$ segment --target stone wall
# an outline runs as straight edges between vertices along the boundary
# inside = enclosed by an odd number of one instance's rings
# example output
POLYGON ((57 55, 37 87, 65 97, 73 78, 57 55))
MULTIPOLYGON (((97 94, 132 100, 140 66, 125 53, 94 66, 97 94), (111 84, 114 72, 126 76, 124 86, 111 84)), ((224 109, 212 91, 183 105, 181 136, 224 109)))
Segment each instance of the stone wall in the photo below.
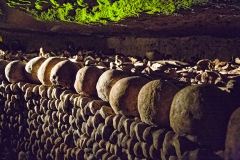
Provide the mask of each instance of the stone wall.
POLYGON ((38 49, 42 46, 45 51, 53 51, 67 48, 67 44, 72 43, 76 47, 80 46, 81 47, 85 49, 91 50, 92 49, 101 50, 105 50, 107 45, 106 46, 107 40, 105 39, 107 38, 82 36, 82 37, 78 36, 59 34, 53 33, 50 35, 46 33, 36 33, 34 32, 30 34, 29 33, 25 33, 13 32, 12 33, 0 31, 0 36, 2 36, 3 42, 11 46, 12 43, 17 40, 20 41, 23 46, 25 46, 27 51, 30 51, 38 49))
POLYGON ((51 51, 62 48, 62 49, 67 47, 67 43, 71 42, 76 46, 74 47, 80 46, 85 49, 108 50, 106 49, 112 48, 116 50, 116 53, 121 53, 127 55, 135 55, 144 56, 146 52, 155 49, 161 52, 160 53, 172 55, 173 59, 184 59, 189 60, 193 57, 214 59, 218 58, 223 61, 227 61, 231 59, 232 56, 240 57, 240 38, 230 39, 202 36, 180 37, 158 38, 145 38, 123 37, 125 38, 115 37, 108 38, 100 37, 91 37, 85 36, 85 37, 65 35, 60 35, 54 34, 50 35, 44 34, 26 34, 16 32, 11 34, 0 31, 0 36, 2 36, 4 42, 10 45, 12 41, 16 40, 20 40, 23 45, 27 47, 26 49, 30 51, 42 47, 47 51, 51 51))
POLYGON ((220 60, 229 60, 233 56, 240 56, 240 39, 229 39, 219 38, 204 36, 192 36, 190 37, 180 37, 158 38, 136 38, 132 37, 118 38, 116 37, 108 38, 107 42, 109 48, 115 48, 117 53, 121 53, 129 55, 137 55, 144 56, 147 51, 155 49, 159 51, 164 54, 172 55, 174 59, 180 59, 184 58, 188 60, 194 56, 198 56, 201 58, 209 58, 211 59, 220 58, 220 60))

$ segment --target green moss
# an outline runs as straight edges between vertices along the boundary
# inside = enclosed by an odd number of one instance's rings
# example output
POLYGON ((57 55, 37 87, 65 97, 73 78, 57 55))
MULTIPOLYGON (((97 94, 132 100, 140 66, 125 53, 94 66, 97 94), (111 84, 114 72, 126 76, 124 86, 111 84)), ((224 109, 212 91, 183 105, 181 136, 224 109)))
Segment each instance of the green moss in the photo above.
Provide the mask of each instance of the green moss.
POLYGON ((76 2, 79 6, 83 6, 83 0, 77 0, 76 2))
POLYGON ((61 6, 54 0, 50 0, 51 4, 52 2, 53 8, 57 8, 61 6))
POLYGON ((53 9, 48 9, 47 12, 41 12, 35 16, 37 20, 44 21, 53 21, 57 20, 57 16, 58 14, 57 10, 53 9))
POLYGON ((38 10, 42 10, 44 8, 40 5, 39 1, 36 1, 35 4, 35 8, 38 10))
MULTIPOLYGON (((36 0, 34 9, 27 8, 25 11, 34 16, 36 19, 46 21, 60 20, 70 22, 74 22, 82 24, 97 23, 107 24, 110 21, 117 22, 127 17, 135 17, 139 16, 139 14, 144 12, 148 14, 153 14, 158 13, 167 15, 171 14, 177 10, 181 8, 185 9, 190 8, 192 4, 197 3, 201 3, 198 1, 202 1, 206 2, 208 0, 118 0, 112 3, 111 1, 107 0, 97 0, 98 5, 89 7, 87 3, 84 3, 84 0, 78 0, 74 3, 68 3, 60 4, 55 0, 50 0, 51 8, 45 9, 41 6, 40 0, 36 0)), ((9 0, 11 4, 8 3, 9 6, 17 6, 20 2, 17 4, 11 1, 14 0, 9 0)))
POLYGON ((58 16, 60 20, 65 21, 71 21, 74 19, 70 16, 69 15, 69 11, 73 10, 73 6, 69 3, 65 3, 67 4, 63 4, 63 6, 59 8, 57 8, 58 16))
POLYGON ((18 7, 29 6, 31 5, 31 2, 28 0, 24 0, 14 1, 8 0, 7 3, 8 6, 11 7, 20 6, 18 7))

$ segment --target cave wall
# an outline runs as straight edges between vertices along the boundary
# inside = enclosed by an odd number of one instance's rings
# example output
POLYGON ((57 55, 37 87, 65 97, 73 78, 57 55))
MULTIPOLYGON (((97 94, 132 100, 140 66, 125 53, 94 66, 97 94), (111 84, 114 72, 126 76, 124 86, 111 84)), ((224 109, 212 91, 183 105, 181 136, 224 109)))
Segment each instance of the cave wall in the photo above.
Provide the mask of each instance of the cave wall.
POLYGON ((79 46, 85 49, 90 49, 88 50, 94 49, 101 50, 105 50, 107 45, 106 46, 107 41, 106 38, 96 37, 85 37, 65 35, 60 35, 54 34, 55 35, 40 34, 42 33, 34 34, 21 33, 15 32, 9 33, 1 32, 0 30, 0 36, 2 36, 3 42, 9 45, 10 47, 13 42, 14 41, 19 40, 24 47, 26 47, 27 52, 28 51, 32 51, 41 48, 39 47, 43 47, 45 51, 50 51, 67 48, 67 44, 72 43, 73 43, 75 47, 79 46))
POLYGON ((140 38, 130 37, 120 38, 116 37, 108 38, 107 43, 109 48, 115 48, 117 53, 122 53, 132 55, 137 55, 144 56, 147 51, 156 49, 162 53, 172 55, 176 59, 180 59, 184 58, 188 60, 194 56, 200 56, 200 58, 209 58, 211 59, 220 58, 220 60, 229 60, 233 56, 240 56, 240 39, 236 38, 232 39, 219 38, 206 36, 191 36, 189 37, 180 37, 158 38, 140 38))
POLYGON ((147 38, 125 37, 110 37, 110 38, 87 36, 59 35, 57 34, 50 35, 44 34, 32 34, 13 32, 11 34, 0 31, 0 36, 2 36, 4 42, 11 46, 13 40, 18 40, 27 48, 25 49, 29 51, 43 47, 45 51, 51 51, 66 48, 68 43, 73 43, 75 47, 80 46, 85 49, 108 50, 106 49, 112 48, 116 50, 116 53, 121 53, 127 55, 138 55, 143 57, 147 51, 153 50, 155 49, 166 55, 171 55, 175 59, 184 59, 189 60, 193 57, 204 58, 209 58, 211 59, 220 58, 220 60, 225 61, 230 60, 232 56, 240 57, 240 38, 221 38, 206 36, 175 37, 159 38, 147 38))

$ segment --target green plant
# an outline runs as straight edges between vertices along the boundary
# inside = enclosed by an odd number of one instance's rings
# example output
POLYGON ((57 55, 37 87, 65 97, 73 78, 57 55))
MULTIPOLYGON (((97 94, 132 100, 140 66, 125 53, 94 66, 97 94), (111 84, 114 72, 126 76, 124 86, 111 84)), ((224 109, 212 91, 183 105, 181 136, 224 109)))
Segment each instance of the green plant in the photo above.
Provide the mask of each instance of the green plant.
POLYGON ((56 8, 60 7, 60 5, 54 0, 50 0, 50 1, 53 5, 53 8, 57 7, 56 8))
POLYGON ((69 3, 65 3, 67 4, 63 4, 63 6, 57 9, 59 19, 63 21, 71 21, 71 16, 69 16, 69 11, 73 10, 73 6, 69 3))
MULTIPOLYGON (((109 0, 97 0, 98 5, 94 6, 90 6, 82 0, 77 0, 73 3, 68 3, 60 4, 55 0, 49 0, 52 5, 50 8, 44 10, 41 4, 41 0, 35 0, 35 8, 30 9, 27 7, 26 11, 37 19, 47 21, 60 20, 69 22, 73 22, 81 24, 98 23, 106 24, 111 21, 113 22, 117 22, 125 18, 130 17, 137 17, 141 13, 153 14, 157 13, 166 15, 173 14, 177 10, 181 8, 185 9, 189 8, 194 4, 209 1, 207 0, 118 0, 113 2, 109 0), (75 14, 69 14, 73 12, 75 14)), ((13 7, 20 6, 18 5, 22 3, 11 0, 8 0, 8 6, 13 7)))

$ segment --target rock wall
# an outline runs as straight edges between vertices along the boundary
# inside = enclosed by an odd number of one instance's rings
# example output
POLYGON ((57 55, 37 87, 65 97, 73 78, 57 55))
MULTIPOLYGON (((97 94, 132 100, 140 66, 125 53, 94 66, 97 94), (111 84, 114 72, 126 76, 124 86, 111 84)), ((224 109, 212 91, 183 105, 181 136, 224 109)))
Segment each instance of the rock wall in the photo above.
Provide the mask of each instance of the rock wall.
POLYGON ((159 53, 172 55, 174 59, 182 59, 184 58, 188 60, 192 57, 209 58, 211 59, 220 58, 220 60, 229 60, 233 56, 240 56, 240 39, 229 39, 219 38, 204 36, 193 36, 189 37, 180 37, 158 38, 136 38, 132 37, 118 38, 116 37, 108 38, 107 41, 108 48, 115 48, 117 53, 121 53, 129 55, 137 55, 144 56, 147 51, 156 49, 161 52, 159 53))
POLYGON ((93 49, 100 50, 115 49, 116 53, 121 53, 127 55, 132 55, 145 56, 145 52, 156 49, 162 54, 171 55, 173 59, 185 59, 189 61, 192 57, 201 58, 206 58, 213 59, 218 58, 223 61, 228 61, 233 56, 240 57, 240 38, 230 39, 202 36, 180 37, 158 38, 141 38, 127 37, 123 38, 117 37, 106 38, 102 37, 89 37, 87 36, 83 37, 67 35, 59 35, 55 34, 51 35, 43 34, 26 34, 16 32, 11 34, 0 31, 0 36, 3 36, 3 41, 9 45, 15 40, 20 40, 23 45, 25 46, 28 51, 41 48, 42 47, 47 51, 51 51, 62 48, 62 49, 67 48, 67 44, 70 42, 76 47, 81 46, 85 49, 93 49))
POLYGON ((46 51, 55 51, 61 49, 66 49, 68 44, 74 44, 74 47, 81 47, 85 49, 91 50, 92 49, 101 50, 105 50, 107 41, 106 39, 107 38, 82 36, 83 37, 77 36, 60 34, 52 33, 51 35, 46 33, 36 33, 34 32, 30 34, 29 33, 25 33, 13 32, 12 33, 0 31, 0 36, 2 36, 3 42, 10 46, 17 40, 18 41, 25 47, 27 51, 38 50, 41 46, 46 51))

